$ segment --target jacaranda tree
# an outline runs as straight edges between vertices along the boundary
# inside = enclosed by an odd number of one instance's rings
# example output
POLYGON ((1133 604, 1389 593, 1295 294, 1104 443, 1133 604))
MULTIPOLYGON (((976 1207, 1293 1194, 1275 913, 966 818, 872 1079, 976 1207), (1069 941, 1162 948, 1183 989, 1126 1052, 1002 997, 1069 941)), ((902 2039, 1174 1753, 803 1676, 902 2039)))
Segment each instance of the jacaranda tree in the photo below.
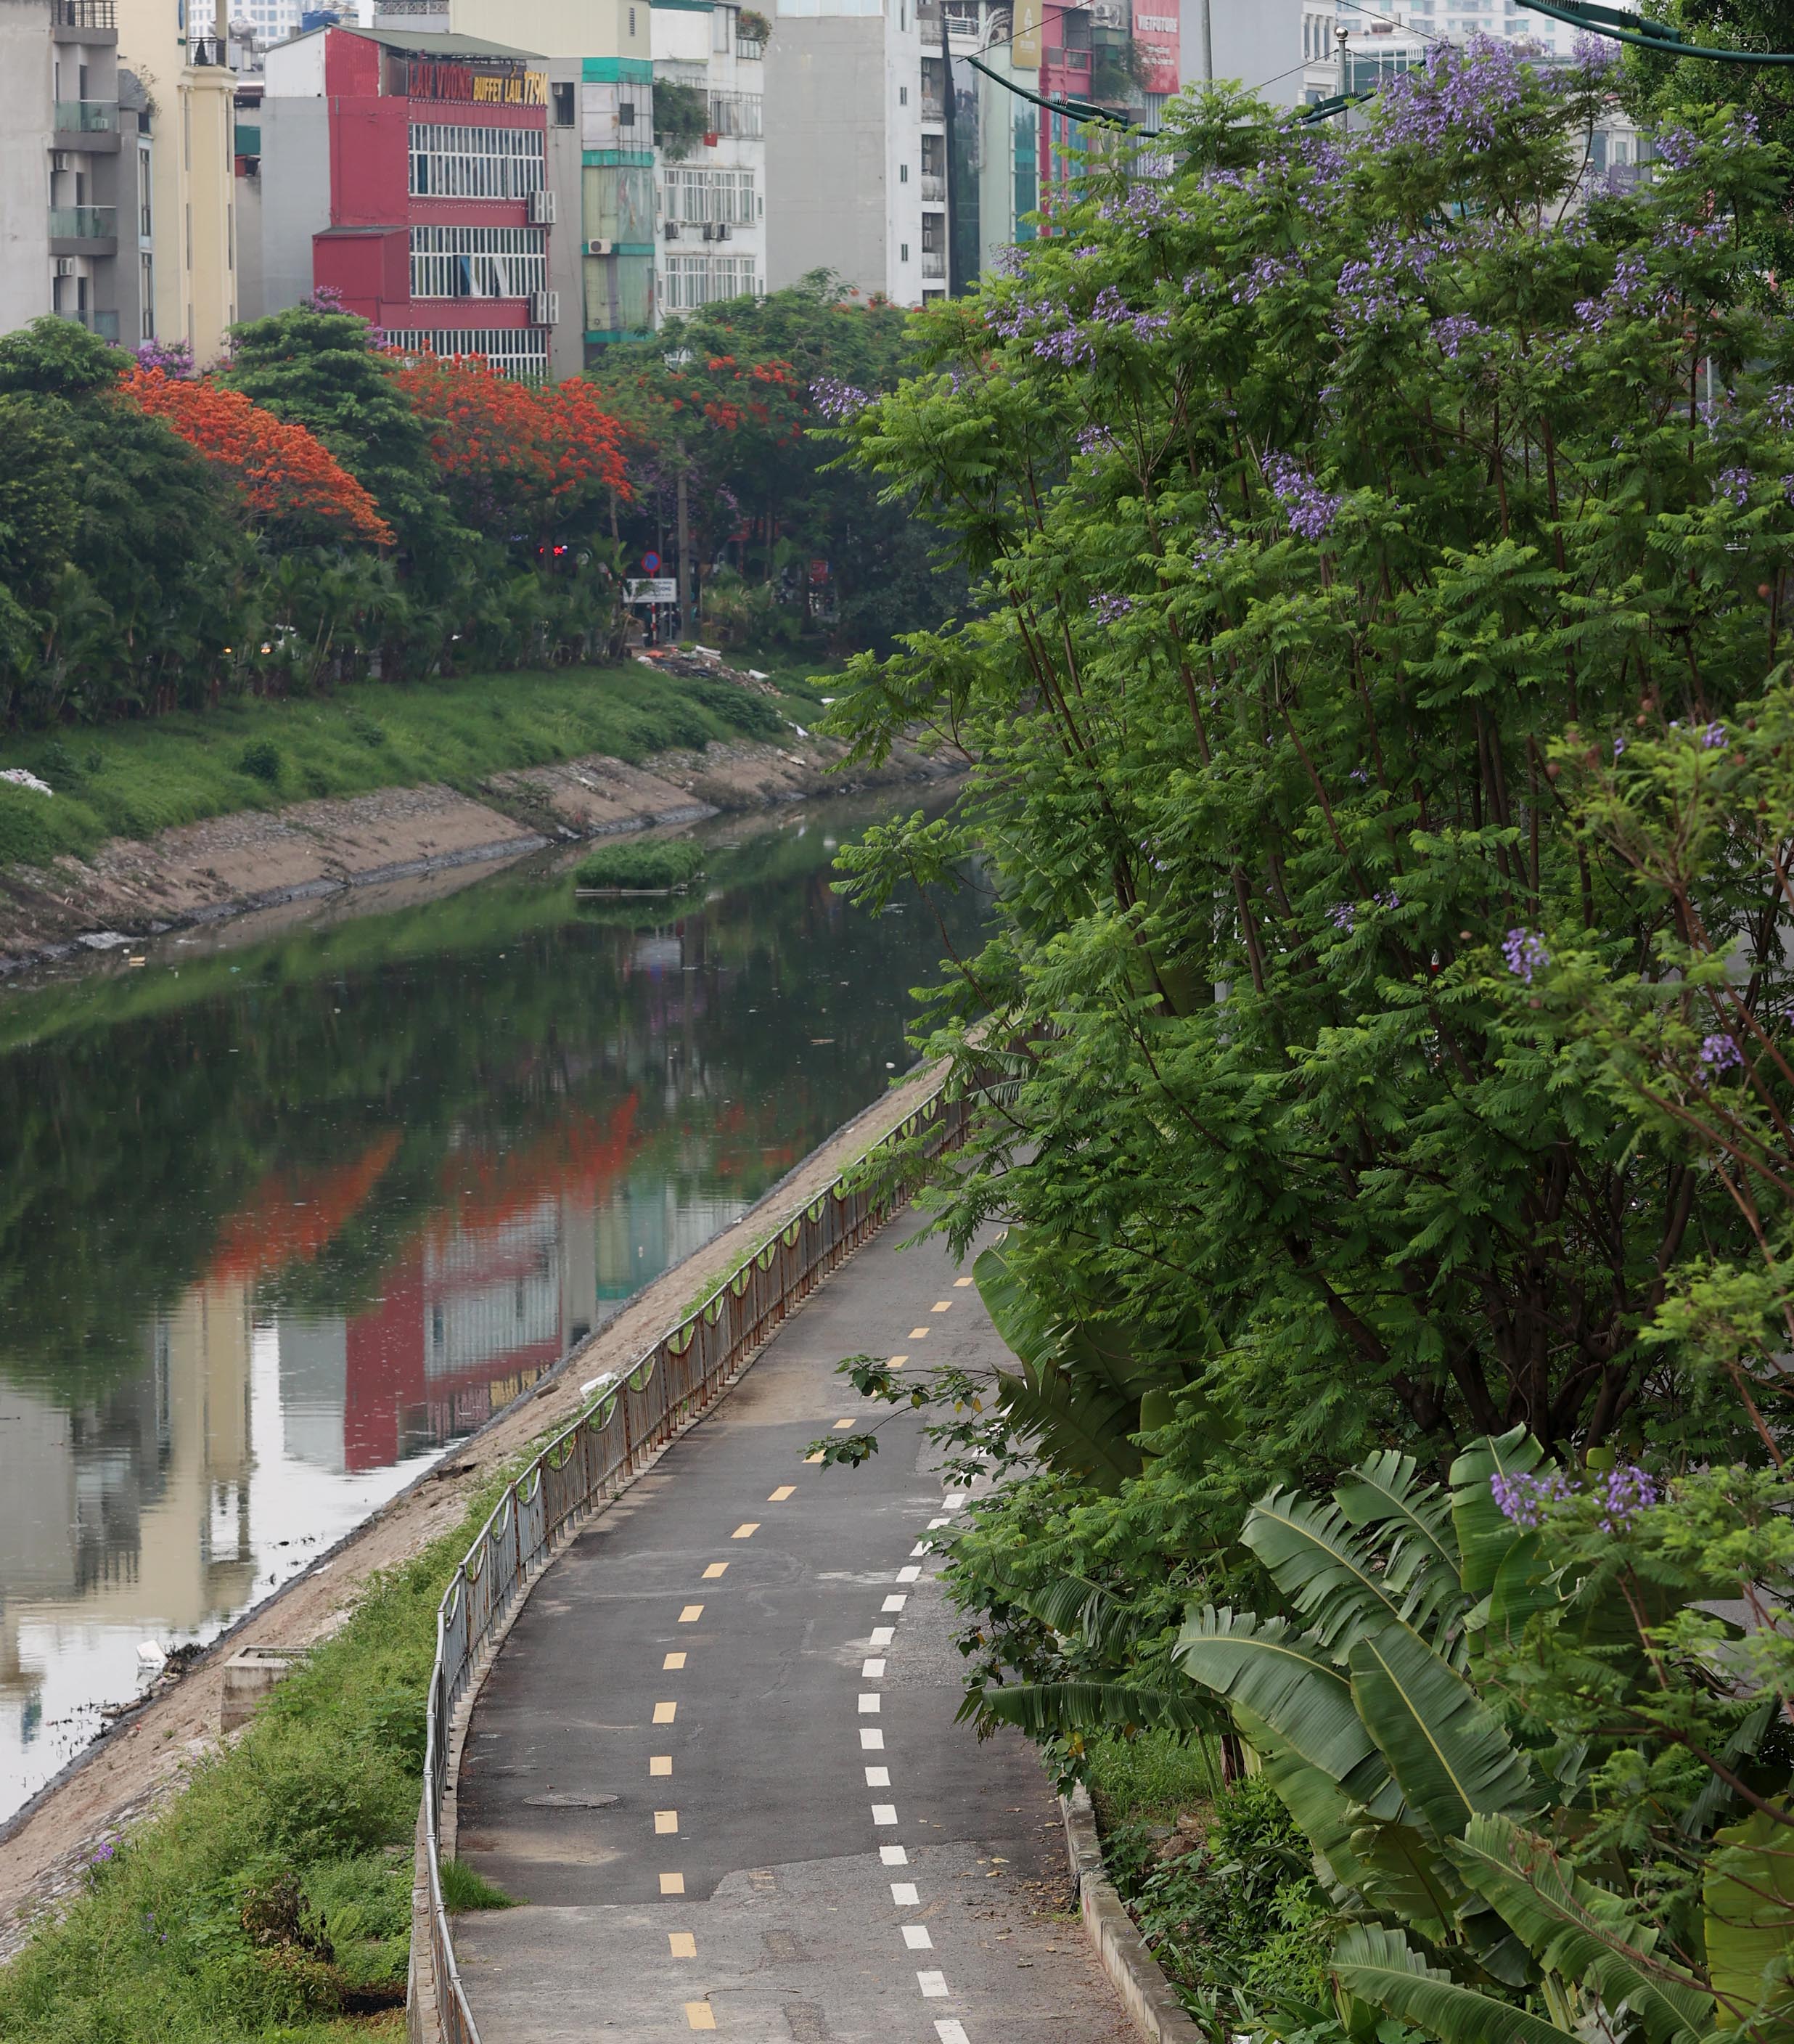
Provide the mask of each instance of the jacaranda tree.
MULTIPOLYGON (((1746 1248, 1746 1224, 1696 1148, 1619 1105, 1562 1034, 1531 1026, 1554 932, 1575 931, 1584 970, 1647 959, 1664 904, 1638 889, 1622 851, 1569 813, 1554 752, 1573 728, 1610 747, 1677 728, 1723 726, 1777 659, 1794 513, 1794 347, 1742 252, 1784 188, 1781 156, 1723 110, 1665 140, 1657 181, 1635 195, 1577 197, 1588 132, 1608 82, 1598 57, 1542 75, 1504 47, 1477 40, 1390 84, 1348 143, 1216 90, 1174 113, 1174 173, 1150 183, 1112 156, 1005 279, 932 315, 930 369, 845 426, 858 459, 950 532, 985 590, 986 614, 860 667, 840 722, 868 755, 921 718, 974 762, 958 814, 876 830, 849 860, 860 893, 878 898, 901 873, 937 880, 978 847, 1000 897, 995 934, 938 997, 926 1039, 974 1074, 1010 1082, 942 1194, 957 1237, 993 1216, 1020 1222, 1012 1267, 1047 1301, 1106 1297, 1131 1324, 1176 1328, 1199 1298, 1216 1337, 1206 1381, 1251 1416, 1251 1452, 1274 1468, 1400 1440, 1437 1469, 1469 1439, 1523 1424, 1549 1449, 1615 1443, 1687 1458, 1758 1441, 1727 1377, 1646 1332, 1683 1258, 1746 1248)), ((1791 921, 1785 892, 1739 887, 1717 855, 1689 883, 1719 954, 1777 970, 1791 921)))

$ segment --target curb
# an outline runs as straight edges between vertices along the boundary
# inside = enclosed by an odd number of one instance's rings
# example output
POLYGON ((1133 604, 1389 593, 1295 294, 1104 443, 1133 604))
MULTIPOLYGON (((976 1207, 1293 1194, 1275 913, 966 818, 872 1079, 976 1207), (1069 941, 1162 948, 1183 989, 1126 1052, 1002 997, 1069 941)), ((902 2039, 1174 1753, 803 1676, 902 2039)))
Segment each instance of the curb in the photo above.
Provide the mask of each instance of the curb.
POLYGON ((1181 2004, 1104 1870, 1093 1806, 1087 1790, 1080 1784, 1059 1800, 1073 1879, 1086 1934, 1140 2035, 1162 2044, 1197 2044, 1204 2034, 1181 2004))

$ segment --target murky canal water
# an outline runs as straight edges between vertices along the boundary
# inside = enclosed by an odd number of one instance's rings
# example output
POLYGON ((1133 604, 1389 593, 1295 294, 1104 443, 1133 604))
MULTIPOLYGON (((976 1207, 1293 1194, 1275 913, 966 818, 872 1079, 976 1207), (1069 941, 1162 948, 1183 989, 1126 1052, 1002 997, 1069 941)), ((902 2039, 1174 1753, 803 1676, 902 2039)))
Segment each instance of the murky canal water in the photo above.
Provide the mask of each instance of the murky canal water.
MULTIPOLYGON (((102 1708, 136 1692, 139 1642, 205 1639, 258 1600, 546 1369, 640 1286, 731 1221, 901 1066, 908 989, 936 977, 940 930, 918 904, 874 919, 847 905, 828 886, 834 844, 887 809, 832 803, 774 821, 713 824, 709 881, 682 901, 576 901, 570 880, 528 870, 412 883, 410 905, 348 916, 338 908, 260 938, 242 929, 159 942, 146 960, 0 999, 0 1819, 93 1737, 102 1708)), ((965 895, 947 912, 955 943, 972 935, 975 904, 965 895)))

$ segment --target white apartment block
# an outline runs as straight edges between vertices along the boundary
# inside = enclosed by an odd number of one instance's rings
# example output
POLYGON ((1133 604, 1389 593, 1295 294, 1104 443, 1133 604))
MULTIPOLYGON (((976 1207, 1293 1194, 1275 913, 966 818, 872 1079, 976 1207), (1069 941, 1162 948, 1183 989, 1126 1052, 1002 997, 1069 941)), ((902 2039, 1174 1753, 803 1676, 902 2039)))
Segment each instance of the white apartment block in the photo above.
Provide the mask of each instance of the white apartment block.
POLYGON ((751 11, 746 30, 741 7, 723 0, 655 0, 651 17, 655 86, 683 86, 705 96, 710 123, 700 140, 675 161, 656 149, 658 313, 661 319, 767 289, 767 175, 764 117, 766 44, 751 11))

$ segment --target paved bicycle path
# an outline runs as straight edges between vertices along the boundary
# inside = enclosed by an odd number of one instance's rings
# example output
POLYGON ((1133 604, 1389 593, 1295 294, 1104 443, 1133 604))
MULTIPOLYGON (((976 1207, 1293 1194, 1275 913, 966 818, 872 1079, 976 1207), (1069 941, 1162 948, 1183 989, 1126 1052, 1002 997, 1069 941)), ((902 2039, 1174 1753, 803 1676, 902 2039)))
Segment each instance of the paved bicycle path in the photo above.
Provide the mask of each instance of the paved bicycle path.
POLYGON ((555 1561, 509 1635, 473 1713, 460 1783, 458 1854, 523 1904, 455 1920, 461 1971, 485 2044, 676 2039, 703 2030, 759 2044, 1127 2044, 1133 2034, 1074 1915, 1056 1800, 1027 1743, 1008 1734, 982 1744, 955 1720, 962 1663, 924 1537, 964 1500, 932 1473, 918 1419, 906 1412, 883 1426, 882 1450, 858 1471, 806 1465, 802 1447, 839 1421, 872 1417, 832 1366, 857 1351, 987 1367, 1002 1353, 977 1294, 935 1243, 900 1250, 914 1226, 901 1216, 809 1301, 720 1405, 555 1561))

